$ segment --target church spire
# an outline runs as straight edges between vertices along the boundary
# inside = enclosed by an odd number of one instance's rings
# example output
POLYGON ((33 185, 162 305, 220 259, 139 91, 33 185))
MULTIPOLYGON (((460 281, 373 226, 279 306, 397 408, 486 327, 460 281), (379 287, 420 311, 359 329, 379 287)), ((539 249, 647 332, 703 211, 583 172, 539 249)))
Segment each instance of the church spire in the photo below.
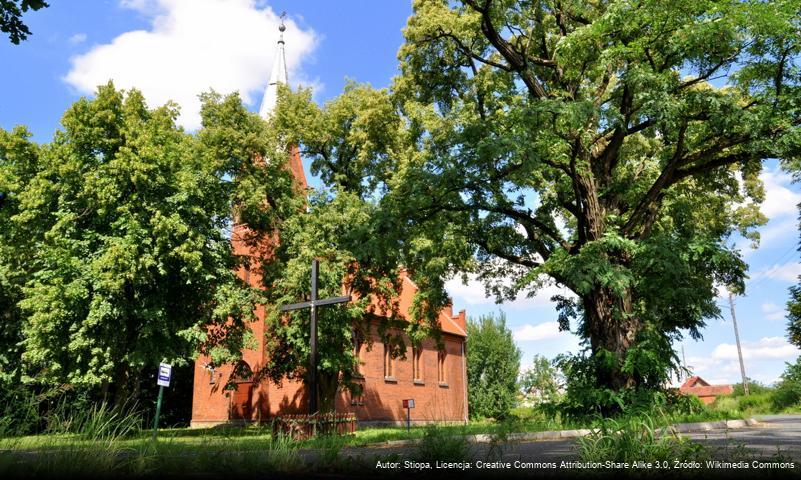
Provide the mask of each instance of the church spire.
POLYGON ((281 83, 288 85, 288 74, 286 66, 285 46, 283 35, 286 28, 284 21, 287 12, 283 12, 280 17, 281 21, 279 28, 280 35, 277 44, 277 49, 271 74, 270 79, 265 91, 259 113, 262 118, 267 119, 275 108, 277 101, 278 84, 281 83))

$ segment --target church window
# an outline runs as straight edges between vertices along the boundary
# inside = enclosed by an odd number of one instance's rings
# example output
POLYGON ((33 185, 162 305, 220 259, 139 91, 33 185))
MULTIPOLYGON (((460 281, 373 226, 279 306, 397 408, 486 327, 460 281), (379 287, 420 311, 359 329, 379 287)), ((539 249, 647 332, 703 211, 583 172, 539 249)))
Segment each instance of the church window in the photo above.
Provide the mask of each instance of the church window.
POLYGON ((440 385, 447 385, 446 368, 446 353, 444 350, 438 352, 438 381, 440 385))
POLYGON ((363 369, 364 365, 362 353, 363 349, 363 343, 356 329, 352 329, 352 340, 354 347, 353 353, 358 363, 357 364, 355 374, 358 377, 363 377, 364 373, 363 369))
POLYGON ((384 343, 384 375, 386 380, 395 380, 395 359, 392 358, 390 345, 384 343))
POLYGON ((422 382, 423 378, 421 364, 421 349, 417 347, 414 347, 412 352, 413 374, 413 378, 415 382, 422 382))

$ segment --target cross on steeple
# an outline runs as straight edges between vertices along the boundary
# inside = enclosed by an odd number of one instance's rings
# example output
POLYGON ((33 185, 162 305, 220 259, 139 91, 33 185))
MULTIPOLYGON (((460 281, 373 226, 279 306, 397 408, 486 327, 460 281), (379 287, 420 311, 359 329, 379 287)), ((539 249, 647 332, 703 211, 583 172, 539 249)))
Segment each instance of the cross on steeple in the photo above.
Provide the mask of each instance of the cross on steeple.
POLYGON ((286 12, 282 12, 280 16, 281 23, 278 28, 279 32, 279 38, 277 42, 277 47, 268 85, 267 85, 259 111, 259 115, 266 120, 275 108, 277 101, 278 84, 282 83, 288 85, 288 73, 286 65, 286 60, 284 34, 286 27, 284 23, 286 16, 286 12))
POLYGON ((311 296, 309 301, 302 302, 280 306, 280 311, 284 312, 306 308, 310 308, 311 321, 310 348, 310 358, 309 413, 314 414, 318 412, 317 398, 317 307, 335 304, 351 302, 351 295, 335 297, 324 299, 318 299, 318 269, 319 263, 317 259, 312 260, 311 283, 311 296))

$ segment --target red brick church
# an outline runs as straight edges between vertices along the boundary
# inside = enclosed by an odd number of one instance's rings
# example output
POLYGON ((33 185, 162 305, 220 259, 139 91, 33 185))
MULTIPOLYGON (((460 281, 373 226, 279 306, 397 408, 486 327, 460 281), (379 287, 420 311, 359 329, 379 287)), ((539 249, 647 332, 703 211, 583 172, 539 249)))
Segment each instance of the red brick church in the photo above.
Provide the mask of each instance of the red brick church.
MULTIPOLYGON (((433 340, 424 341, 421 349, 410 349, 406 359, 392 358, 387 354, 377 331, 373 330, 373 346, 369 351, 362 345, 358 353, 361 363, 360 371, 363 394, 356 397, 345 391, 339 392, 335 404, 336 412, 353 412, 360 423, 405 423, 406 411, 401 404, 404 399, 414 399, 415 407, 411 412, 411 422, 466 422, 468 417, 466 370, 466 319, 464 309, 455 316, 450 306, 440 311, 439 318, 445 350, 439 350, 433 340)), ((191 427, 202 427, 228 423, 245 423, 267 421, 276 414, 307 413, 308 391, 301 381, 286 379, 280 387, 266 380, 255 383, 246 377, 232 378, 234 365, 212 367, 208 356, 199 356, 195 363, 191 427), (224 389, 229 382, 235 385, 235 390, 224 389)), ((278 83, 288 83, 282 32, 274 65, 259 113, 266 120, 276 105, 278 83)), ((265 308, 261 305, 256 312, 257 320, 251 327, 257 342, 257 348, 243 352, 243 362, 237 370, 256 371, 265 364, 264 333, 265 308)), ((233 228, 232 241, 236 254, 259 258, 269 257, 269 245, 255 248, 247 246, 242 240, 248 230, 247 225, 237 224, 233 228)), ((400 311, 406 317, 417 289, 412 279, 404 273, 399 301, 400 311)), ((307 184, 298 148, 292 148, 288 165, 300 188, 307 189, 307 184)), ((261 285, 261 276, 256 269, 238 271, 239 277, 253 286, 261 285)))

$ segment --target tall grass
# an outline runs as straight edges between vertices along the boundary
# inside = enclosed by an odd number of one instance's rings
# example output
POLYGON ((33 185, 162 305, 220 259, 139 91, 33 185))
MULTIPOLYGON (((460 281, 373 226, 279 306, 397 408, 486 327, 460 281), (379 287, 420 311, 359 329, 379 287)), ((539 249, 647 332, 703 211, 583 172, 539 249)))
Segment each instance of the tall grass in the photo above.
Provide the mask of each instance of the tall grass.
POLYGON ((106 403, 77 402, 77 406, 66 399, 62 399, 54 410, 48 417, 46 433, 65 434, 75 434, 86 440, 97 442, 113 443, 119 440, 133 435, 141 430, 143 423, 143 413, 136 404, 124 405, 113 408, 106 403))
POLYGON ((244 444, 233 443, 222 437, 214 437, 204 438, 200 444, 186 445, 173 440, 159 441, 137 452, 134 462, 128 462, 124 467, 127 472, 135 474, 182 475, 190 473, 225 474, 248 473, 292 472, 298 470, 302 464, 298 451, 297 443, 290 438, 284 435, 273 438, 254 439, 244 444))
POLYGON ((458 435, 454 435, 451 430, 441 428, 435 425, 430 425, 425 427, 425 432, 421 440, 412 454, 413 458, 417 460, 426 462, 445 461, 462 461, 470 457, 472 452, 469 444, 464 434, 458 435))
POLYGON ((650 415, 622 419, 605 419, 599 422, 599 426, 589 435, 578 439, 579 454, 581 461, 598 461, 630 462, 641 461, 660 462, 678 460, 697 460, 708 456, 705 447, 685 439, 667 429, 659 428, 660 422, 656 422, 650 415))

